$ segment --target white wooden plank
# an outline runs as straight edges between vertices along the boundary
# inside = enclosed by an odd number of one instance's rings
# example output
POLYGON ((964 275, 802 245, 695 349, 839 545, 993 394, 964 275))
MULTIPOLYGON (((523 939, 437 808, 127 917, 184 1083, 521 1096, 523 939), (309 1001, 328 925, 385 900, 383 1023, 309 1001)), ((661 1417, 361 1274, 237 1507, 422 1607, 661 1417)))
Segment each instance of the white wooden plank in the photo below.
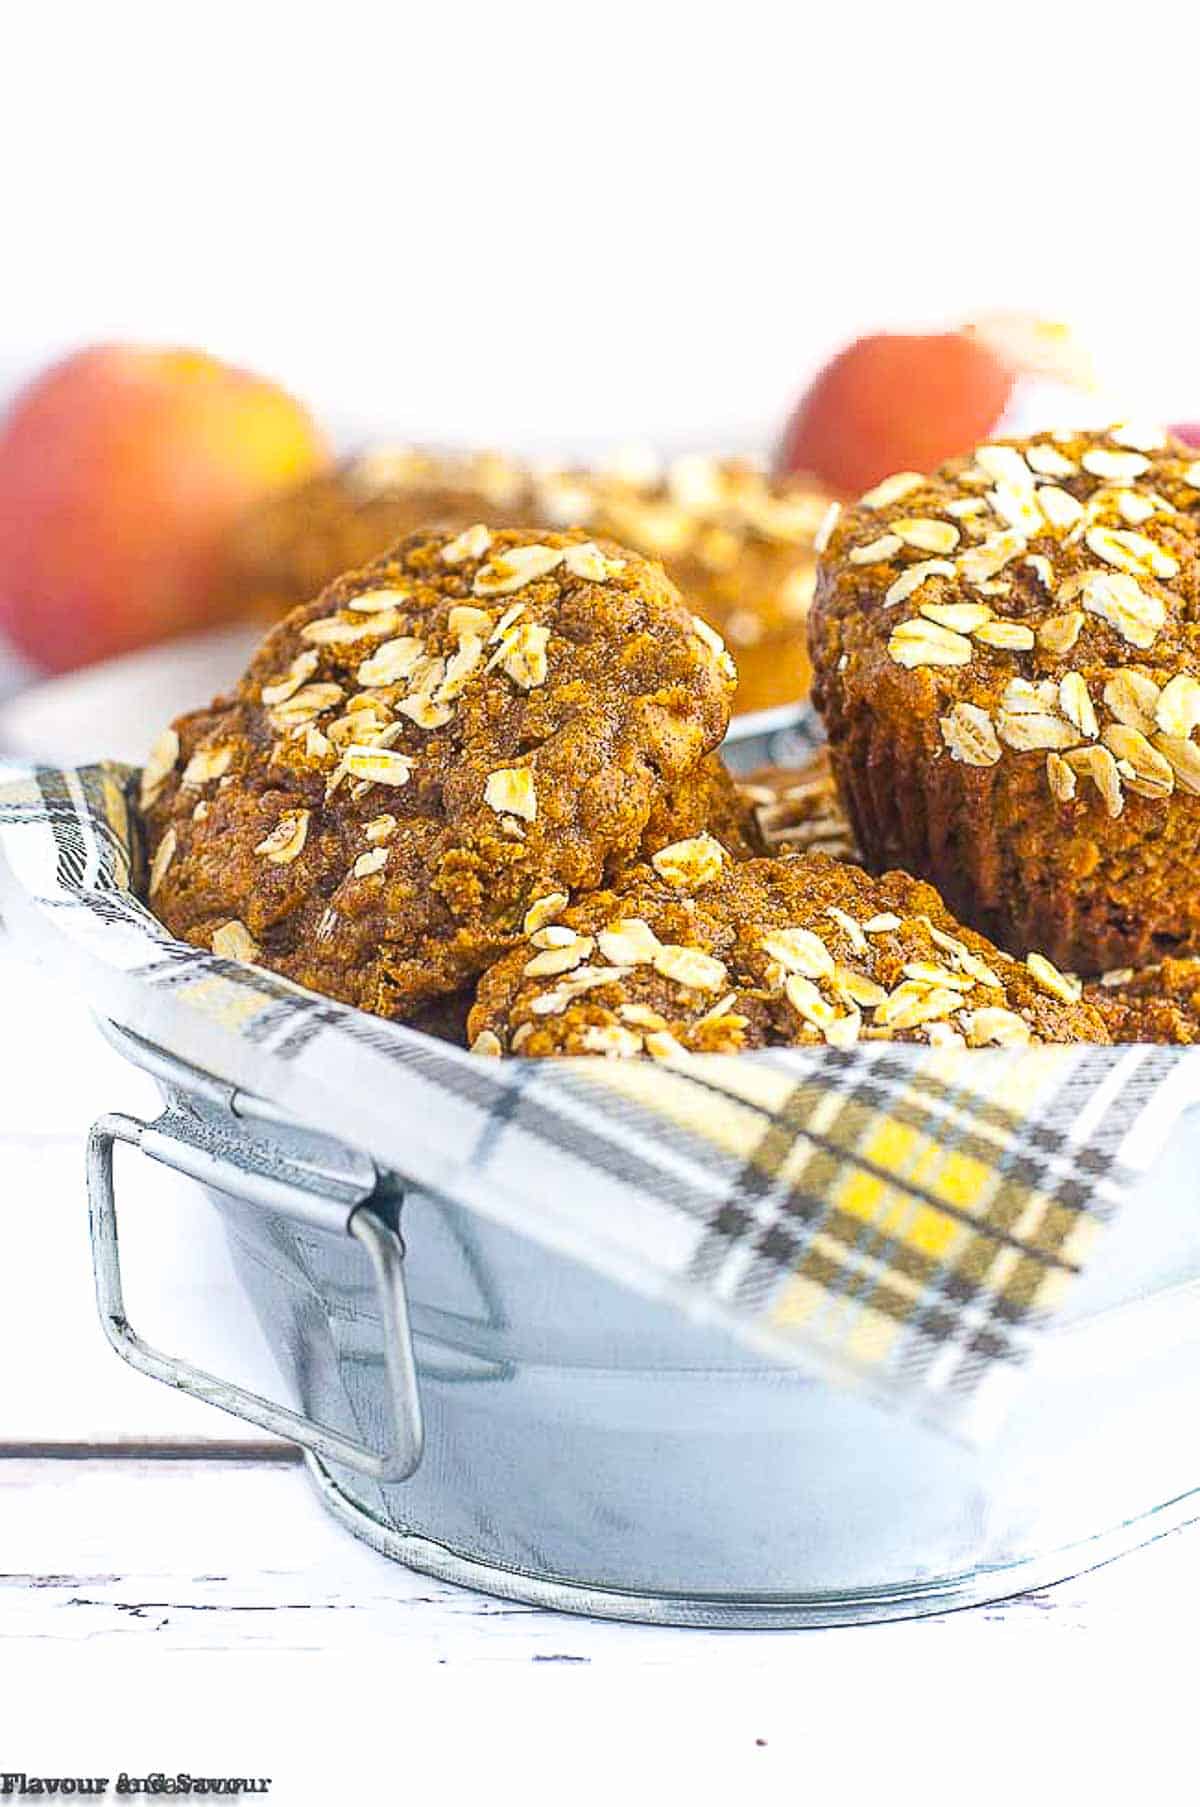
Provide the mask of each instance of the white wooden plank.
POLYGON ((708 1665, 514 1663, 473 1669, 460 1661, 410 1661, 403 1643, 379 1649, 370 1665, 285 1651, 174 1652, 170 1665, 158 1661, 153 1642, 25 1653, 5 1696, 21 1764, 53 1775, 159 1771, 270 1777, 269 1801, 284 1807, 375 1807, 394 1802, 590 1807, 685 1802, 691 1807, 794 1807, 803 1802, 969 1807, 1187 1801, 1195 1754, 1179 1670, 1152 1684, 1145 1671, 1099 1671, 1084 1658, 1055 1673, 1036 1664, 1020 1672, 1003 1658, 981 1668, 895 1663, 896 1646, 857 1631, 835 1643, 801 1634, 781 1640, 790 1659, 764 1671, 712 1635, 708 1665))
MULTIPOLYGON (((0 1642, 150 1640, 160 1649, 255 1647, 359 1651, 401 1639, 409 1657, 500 1663, 540 1660, 703 1665, 719 1652, 739 1664, 801 1669, 846 1635, 839 1631, 790 1636, 622 1626, 529 1609, 415 1575, 367 1549, 324 1515, 300 1467, 223 1461, 25 1460, 0 1461, 0 1603, 0 1642)), ((1087 1576, 1006 1603, 873 1629, 864 1641, 887 1641, 893 1660, 970 1662, 1056 1640, 1064 1663, 1078 1633, 1085 1632, 1109 1652, 1154 1651, 1171 1632, 1178 1601, 1191 1597, 1200 1578, 1200 1528, 1188 1527, 1087 1576)))

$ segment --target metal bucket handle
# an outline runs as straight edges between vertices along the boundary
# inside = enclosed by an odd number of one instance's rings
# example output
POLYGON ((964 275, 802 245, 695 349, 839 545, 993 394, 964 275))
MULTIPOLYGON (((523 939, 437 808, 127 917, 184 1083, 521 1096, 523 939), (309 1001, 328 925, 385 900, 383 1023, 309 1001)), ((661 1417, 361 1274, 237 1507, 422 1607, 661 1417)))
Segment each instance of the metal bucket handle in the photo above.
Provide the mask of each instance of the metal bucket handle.
POLYGON ((227 1140, 209 1121, 169 1100, 167 1110, 152 1124, 118 1112, 99 1118, 89 1132, 87 1156, 90 1231, 98 1308, 106 1338, 123 1360, 147 1375, 296 1444, 328 1462, 343 1465, 380 1482, 400 1482, 415 1473, 423 1455, 424 1431, 404 1275, 404 1244, 398 1232, 371 1207, 372 1187, 359 1178, 295 1167, 291 1173, 275 1159, 270 1170, 251 1171, 228 1157, 227 1140), (392 1426, 391 1446, 381 1453, 319 1425, 308 1417, 148 1345, 130 1326, 124 1307, 112 1156, 117 1142, 125 1143, 178 1172, 281 1212, 306 1226, 355 1237, 371 1259, 382 1324, 392 1426))

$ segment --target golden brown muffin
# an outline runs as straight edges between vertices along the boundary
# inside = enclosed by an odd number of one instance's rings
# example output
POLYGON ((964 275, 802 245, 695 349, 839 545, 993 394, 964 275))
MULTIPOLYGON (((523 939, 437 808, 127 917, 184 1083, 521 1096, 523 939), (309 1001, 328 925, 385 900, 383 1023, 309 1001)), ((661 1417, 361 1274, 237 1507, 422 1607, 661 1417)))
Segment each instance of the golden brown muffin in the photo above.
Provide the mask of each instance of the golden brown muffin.
POLYGON ((577 899, 484 974, 468 1024, 473 1052, 538 1056, 581 1054, 667 1058, 688 1053, 735 1053, 761 1047, 826 1043, 843 1049, 862 1039, 917 1041, 944 1046, 1022 1046, 1044 1042, 1108 1041, 1102 1020, 1080 997, 1081 986, 1035 954, 1018 963, 954 920, 932 888, 897 872, 873 880, 860 868, 815 854, 733 863, 704 839, 669 850, 612 889, 577 899))
POLYGON ((385 1016, 402 1017, 464 984, 516 941, 553 901, 604 882, 635 856, 657 804, 686 778, 725 733, 736 672, 715 632, 692 616, 658 566, 580 533, 530 534, 475 526, 463 534, 414 533, 372 566, 337 581, 315 602, 293 611, 266 639, 233 697, 175 724, 143 774, 153 908, 174 935, 258 963, 310 988, 385 1016))
POLYGON ((1048 434, 986 446, 925 478, 908 472, 887 480, 839 519, 822 562, 810 627, 815 699, 825 718, 840 787, 869 865, 900 864, 934 881, 958 913, 1011 949, 1036 944, 1063 966, 1090 973, 1200 949, 1200 745, 1200 462, 1189 448, 1156 432, 1116 426, 1106 433, 1048 434))
POLYGON ((738 663, 739 686, 735 709, 740 714, 795 702, 807 693, 809 677, 805 626, 815 580, 817 535, 831 500, 812 478, 772 478, 750 461, 691 455, 660 469, 651 461, 614 464, 599 470, 536 471, 534 478, 534 518, 590 527, 661 560, 692 606, 723 635, 738 663))
POLYGON ((225 550, 225 587, 251 609, 273 617, 312 599, 338 576, 367 564, 405 535, 430 526, 461 529, 483 519, 496 526, 516 526, 533 519, 529 471, 512 460, 493 452, 438 452, 412 447, 378 447, 266 499, 236 527, 225 550))
MULTIPOLYGON (((752 809, 717 755, 712 753, 670 793, 655 803, 636 858, 645 861, 670 843, 709 832, 734 859, 752 858, 763 850, 752 809)), ((467 1046, 466 1025, 475 997, 474 985, 437 997, 406 1019, 410 1027, 463 1048, 467 1046)))
POLYGON ((644 861, 668 844, 707 832, 720 841, 728 854, 736 860, 752 858, 765 850, 754 806, 717 755, 706 756, 696 770, 653 806, 637 858, 644 861))
POLYGON ((811 480, 773 480, 747 461, 688 456, 662 469, 654 461, 619 461, 598 469, 536 467, 495 453, 442 453, 402 448, 369 452, 266 502, 240 525, 228 547, 226 585, 244 598, 247 605, 274 615, 307 600, 342 572, 359 567, 403 534, 428 525, 462 528, 482 518, 496 525, 582 526, 660 560, 693 606, 729 643, 739 663, 739 713, 794 701, 807 691, 806 615, 815 576, 814 538, 829 499, 811 480))
POLYGON ((1104 1021, 1114 1043, 1200 1044, 1200 959, 1169 959, 1136 973, 1129 969, 1114 969, 1086 988, 1085 995, 1104 1021))
POLYGON ((746 776, 738 785, 743 797, 752 806, 758 831, 765 848, 774 853, 814 851, 861 864, 852 829, 838 793, 828 749, 823 746, 799 767, 765 767, 746 776))

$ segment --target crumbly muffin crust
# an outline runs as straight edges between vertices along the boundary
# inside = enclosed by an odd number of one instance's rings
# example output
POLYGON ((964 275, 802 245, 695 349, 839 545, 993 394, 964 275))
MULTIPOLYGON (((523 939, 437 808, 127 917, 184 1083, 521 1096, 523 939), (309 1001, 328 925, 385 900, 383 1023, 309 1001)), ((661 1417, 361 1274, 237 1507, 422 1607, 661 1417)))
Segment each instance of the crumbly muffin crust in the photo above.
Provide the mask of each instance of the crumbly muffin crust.
POLYGON ((1200 949, 1200 744, 1200 459, 1161 432, 1125 425, 1100 433, 1049 433, 987 445, 926 477, 907 472, 888 479, 837 520, 821 565, 810 628, 815 699, 826 720, 835 767, 863 852, 874 867, 896 862, 935 881, 956 910, 1010 948, 1039 945, 1060 963, 1088 973, 1200 949))
POLYGON ((482 1054, 636 1056, 670 1059, 689 1053, 736 1053, 761 1047, 825 1043, 842 1049, 871 1038, 923 1042, 944 1046, 1009 1046, 1109 1039, 1098 1014, 1080 999, 1081 986, 1037 955, 1018 963, 954 920, 933 888, 895 872, 874 880, 859 868, 816 853, 733 863, 701 839, 629 874, 621 887, 580 898, 483 974, 467 1027, 473 1050, 482 1054))
POLYGON ((829 499, 811 480, 776 480, 748 461, 689 455, 664 466, 654 458, 627 456, 594 468, 537 466, 492 452, 452 454, 405 447, 366 453, 290 492, 267 499, 236 531, 229 546, 227 584, 250 603, 273 615, 307 600, 340 573, 363 564, 400 536, 427 525, 461 528, 483 517, 495 525, 540 524, 549 528, 583 527, 661 561, 694 608, 726 638, 739 663, 739 713, 794 701, 807 690, 806 616, 815 578, 815 539, 829 499))
POLYGON ((1194 1045, 1200 1042, 1200 959, 1170 959, 1135 974, 1131 969, 1114 969, 1086 988, 1086 997, 1104 1021, 1114 1043, 1153 1043, 1173 1045, 1194 1045))
POLYGON ((143 778, 152 907, 177 937, 270 967, 305 986, 386 1016, 401 1017, 464 984, 522 936, 529 919, 610 878, 636 855, 652 815, 724 735, 736 673, 714 630, 692 616, 658 566, 581 532, 536 534, 476 525, 460 534, 421 531, 289 615, 265 640, 235 694, 169 729, 148 763, 143 778))
POLYGON ((731 775, 718 754, 711 754, 701 761, 698 767, 653 806, 636 859, 643 862, 670 844, 707 832, 721 843, 726 853, 735 860, 754 858, 765 850, 754 802, 731 775))

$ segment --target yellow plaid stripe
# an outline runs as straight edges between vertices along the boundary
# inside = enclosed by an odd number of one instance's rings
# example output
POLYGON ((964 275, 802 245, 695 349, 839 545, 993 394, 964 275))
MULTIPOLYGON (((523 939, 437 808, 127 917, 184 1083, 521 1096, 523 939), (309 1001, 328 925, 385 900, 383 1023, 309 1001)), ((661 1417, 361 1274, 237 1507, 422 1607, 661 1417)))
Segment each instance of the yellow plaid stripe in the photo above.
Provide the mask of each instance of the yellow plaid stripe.
POLYGON ((777 1328, 804 1328, 868 1365, 887 1363, 908 1320, 929 1304, 935 1282, 965 1298, 993 1297, 1018 1314, 1034 1302, 1052 1304, 1070 1271, 1037 1254, 1077 1256, 1082 1237, 1079 1212, 1056 1205, 1049 1194, 1004 1171, 1006 1158, 1020 1148, 1022 1126, 1043 1089, 1060 1069, 1061 1049, 1030 1050, 991 1074, 986 1102, 976 1096, 977 1057, 951 1050, 926 1059, 908 1084, 894 1081, 885 1091, 886 1105, 876 1106, 819 1072, 804 1080, 770 1065, 702 1061, 654 1067, 632 1062, 588 1062, 586 1083, 641 1107, 737 1162, 777 1198, 793 1195, 820 1202, 814 1217, 796 1227, 802 1246, 797 1263, 770 1300, 769 1319, 777 1328), (930 1107, 930 1086, 960 1107, 936 1114, 930 1107))

